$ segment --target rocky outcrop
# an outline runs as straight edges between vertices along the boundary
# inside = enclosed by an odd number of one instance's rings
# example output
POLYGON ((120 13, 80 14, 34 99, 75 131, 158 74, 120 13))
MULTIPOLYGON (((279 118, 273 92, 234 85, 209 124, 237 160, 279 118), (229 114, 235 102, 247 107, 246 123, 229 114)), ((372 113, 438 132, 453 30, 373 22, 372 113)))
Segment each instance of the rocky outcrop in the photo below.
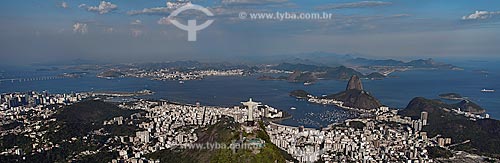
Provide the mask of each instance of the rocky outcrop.
POLYGON ((471 101, 467 100, 462 100, 462 101, 458 103, 453 105, 454 107, 459 108, 463 111, 469 112, 475 114, 482 114, 486 112, 485 109, 482 108, 478 105, 471 101))
MULTIPOLYGON (((369 110, 381 108, 382 104, 378 100, 367 92, 363 90, 361 80, 355 75, 353 75, 350 80, 347 87, 346 91, 341 92, 336 94, 332 94, 321 98, 326 99, 333 99, 338 101, 342 101, 344 106, 346 106, 358 109, 369 110)), ((295 90, 290 93, 290 96, 293 96, 297 98, 303 98, 307 99, 313 95, 303 90, 295 90)))
POLYGON ((353 90, 361 90, 359 91, 363 90, 363 86, 362 85, 361 80, 357 75, 353 75, 350 79, 346 88, 346 91, 353 90))
POLYGON ((344 106, 347 106, 355 108, 368 110, 375 109, 376 109, 382 106, 382 105, 376 98, 372 96, 367 92, 362 90, 351 89, 339 93, 337 94, 327 96, 327 98, 335 99, 344 102, 344 106))
POLYGON ((360 79, 357 75, 352 75, 348 83, 345 91, 335 94, 324 97, 326 98, 338 100, 344 102, 344 106, 355 107, 353 108, 363 109, 367 110, 376 109, 382 106, 382 104, 374 97, 367 92, 363 90, 363 88, 362 83, 360 79))

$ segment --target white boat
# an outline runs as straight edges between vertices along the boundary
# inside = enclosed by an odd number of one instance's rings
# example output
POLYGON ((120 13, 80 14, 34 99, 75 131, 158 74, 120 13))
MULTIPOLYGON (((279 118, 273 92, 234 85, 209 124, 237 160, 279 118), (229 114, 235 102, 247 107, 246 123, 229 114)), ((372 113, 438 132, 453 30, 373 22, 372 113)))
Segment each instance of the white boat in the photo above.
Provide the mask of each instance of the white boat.
POLYGON ((179 81, 179 84, 184 84, 184 81, 179 81))
POLYGON ((310 82, 306 82, 302 84, 304 84, 304 86, 312 85, 314 83, 310 82))
POLYGON ((491 89, 482 89, 481 92, 495 92, 495 90, 491 89))
POLYGON ((297 109, 294 107, 289 108, 292 110, 293 110, 297 109))

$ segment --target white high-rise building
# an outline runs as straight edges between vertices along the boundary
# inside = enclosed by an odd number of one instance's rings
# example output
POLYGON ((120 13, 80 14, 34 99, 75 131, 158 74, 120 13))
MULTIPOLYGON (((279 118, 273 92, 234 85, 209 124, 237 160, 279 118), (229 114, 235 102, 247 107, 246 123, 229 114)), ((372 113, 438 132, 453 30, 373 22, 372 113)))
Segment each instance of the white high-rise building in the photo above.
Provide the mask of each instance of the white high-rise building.
POLYGON ((149 143, 150 139, 150 136, 148 131, 138 131, 140 132, 136 132, 136 137, 138 137, 142 143, 149 143))
POLYGON ((428 119, 428 112, 423 111, 422 113, 421 111, 421 117, 422 125, 425 126, 427 125, 428 119))

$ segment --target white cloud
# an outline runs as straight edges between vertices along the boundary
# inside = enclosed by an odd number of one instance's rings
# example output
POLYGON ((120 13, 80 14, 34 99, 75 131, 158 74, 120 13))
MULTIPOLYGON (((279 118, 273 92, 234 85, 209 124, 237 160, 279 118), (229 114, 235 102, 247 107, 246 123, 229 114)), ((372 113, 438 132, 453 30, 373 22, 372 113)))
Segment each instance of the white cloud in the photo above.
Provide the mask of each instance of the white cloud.
POLYGON ((59 7, 64 8, 69 8, 69 5, 65 2, 64 1, 60 3, 59 7))
POLYGON ((137 19, 137 20, 132 21, 130 24, 133 25, 141 25, 142 23, 142 21, 137 19))
POLYGON ((158 24, 163 25, 167 25, 171 24, 171 18, 169 17, 164 17, 160 18, 157 22, 158 24))
POLYGON ((172 9, 176 9, 182 7, 186 5, 191 5, 193 4, 189 1, 185 2, 180 1, 178 2, 167 2, 166 4, 167 8, 172 9))
POLYGON ((115 10, 119 8, 118 7, 116 4, 112 4, 111 2, 101 1, 102 2, 98 5, 100 6, 89 6, 85 4, 83 4, 79 5, 79 8, 84 8, 88 10, 86 11, 96 12, 100 14, 105 14, 115 10))
POLYGON ((359 1, 361 2, 343 3, 333 4, 321 6, 317 7, 317 9, 324 10, 336 9, 355 8, 361 8, 374 7, 391 5, 392 4, 391 2, 377 1, 359 1))
POLYGON ((192 5, 192 3, 188 1, 186 2, 167 2, 165 7, 143 8, 145 9, 140 10, 136 10, 128 11, 127 14, 130 15, 157 15, 168 14, 172 12, 176 9, 186 5, 192 5))
POLYGON ((289 1, 287 0, 222 0, 222 4, 229 5, 264 5, 268 4, 285 3, 289 1))
POLYGON ((85 34, 88 32, 88 25, 84 23, 75 23, 73 26, 73 31, 74 33, 85 34))
POLYGON ((462 17, 462 20, 482 20, 492 18, 492 17, 500 15, 500 11, 495 12, 483 11, 474 11, 476 12, 469 15, 465 16, 462 17))

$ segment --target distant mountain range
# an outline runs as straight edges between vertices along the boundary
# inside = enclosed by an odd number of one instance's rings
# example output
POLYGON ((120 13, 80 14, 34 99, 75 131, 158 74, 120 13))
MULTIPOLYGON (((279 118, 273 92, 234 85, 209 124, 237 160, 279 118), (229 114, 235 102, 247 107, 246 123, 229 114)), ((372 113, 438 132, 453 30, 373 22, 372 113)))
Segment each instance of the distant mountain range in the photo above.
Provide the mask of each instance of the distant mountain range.
POLYGON ((333 67, 302 64, 282 63, 280 64, 269 68, 273 69, 286 71, 290 71, 295 72, 286 77, 280 77, 274 78, 267 76, 262 77, 259 79, 266 80, 286 80, 290 82, 312 82, 316 81, 321 78, 322 79, 346 80, 355 75, 362 78, 381 79, 386 77, 378 72, 374 72, 366 75, 360 72, 348 67, 343 66, 333 67))
POLYGON ((418 59, 405 62, 405 61, 393 59, 372 59, 358 55, 348 54, 340 54, 321 52, 316 52, 312 53, 307 53, 292 55, 281 55, 269 56, 249 59, 255 61, 259 61, 267 63, 288 63, 297 64, 318 65, 332 67, 344 66, 349 67, 358 67, 363 66, 367 67, 376 66, 404 67, 416 68, 435 69, 461 69, 458 67, 453 65, 435 61, 434 59, 418 59))
POLYGON ((382 60, 378 60, 362 58, 354 58, 356 59, 352 59, 346 60, 347 65, 366 66, 402 66, 416 68, 422 68, 443 69, 457 69, 459 68, 453 65, 434 61, 432 58, 427 59, 423 59, 413 60, 408 62, 400 61, 392 59, 382 60))
POLYGON ((165 68, 181 70, 192 70, 190 69, 203 70, 214 69, 219 70, 240 69, 252 69, 252 67, 245 65, 235 64, 227 62, 213 63, 208 63, 196 61, 188 60, 186 61, 182 61, 164 62, 146 63, 142 63, 132 64, 132 66, 142 69, 161 69, 165 68))

